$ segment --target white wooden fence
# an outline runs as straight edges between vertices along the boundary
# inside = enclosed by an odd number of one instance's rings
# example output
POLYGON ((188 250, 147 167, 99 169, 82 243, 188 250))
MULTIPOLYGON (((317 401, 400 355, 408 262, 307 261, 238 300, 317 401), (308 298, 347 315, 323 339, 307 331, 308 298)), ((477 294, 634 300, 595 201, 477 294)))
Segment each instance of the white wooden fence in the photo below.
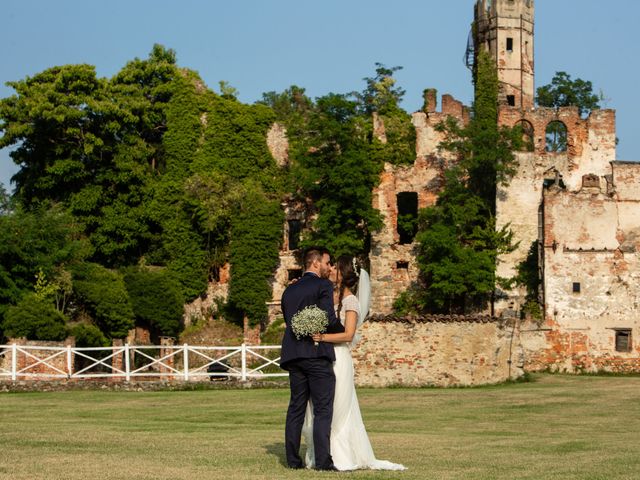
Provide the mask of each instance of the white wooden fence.
POLYGON ((193 381, 220 378, 234 378, 244 381, 251 379, 264 379, 270 377, 284 377, 289 375, 278 366, 280 346, 249 346, 245 344, 235 347, 223 347, 155 345, 131 345, 89 348, 44 346, 11 345, 0 345, 0 380, 80 379, 101 378, 126 380, 139 379, 151 380, 155 379, 193 381))

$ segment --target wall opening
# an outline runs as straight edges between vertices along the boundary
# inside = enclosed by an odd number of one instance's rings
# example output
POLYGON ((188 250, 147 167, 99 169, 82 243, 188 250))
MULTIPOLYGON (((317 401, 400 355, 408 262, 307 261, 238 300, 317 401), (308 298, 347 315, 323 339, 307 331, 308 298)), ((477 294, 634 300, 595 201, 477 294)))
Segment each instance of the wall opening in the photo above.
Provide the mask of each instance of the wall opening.
POLYGON ((582 176, 582 186, 585 187, 600 187, 600 180, 598 175, 592 174, 587 174, 582 176))
POLYGON ((296 268, 298 269, 289 269, 288 272, 288 280, 289 282, 302 276, 302 269, 296 268))
POLYGON ((401 270, 408 270, 409 266, 409 262, 407 261, 397 261, 396 264, 396 269, 401 270))
POLYGON ((521 140, 520 151, 534 151, 534 127, 528 120, 522 119, 514 126, 519 129, 521 134, 521 140))
POLYGON ((418 196, 416 192, 402 192, 397 194, 397 229, 400 244, 411 244, 417 232, 418 220, 418 196))
POLYGON ((515 95, 507 95, 506 98, 507 98, 507 102, 508 106, 515 106, 515 95))
POLYGON ((299 248, 300 236, 301 231, 302 227, 302 221, 295 219, 291 219, 293 220, 288 220, 288 250, 295 250, 299 248))
POLYGON ((545 132, 545 138, 546 142, 545 149, 548 152, 565 152, 567 149, 567 127, 562 121, 552 121, 547 126, 545 132))
POLYGON ((580 293, 581 291, 581 286, 580 282, 573 282, 572 287, 572 292, 575 293, 580 293))
POLYGON ((513 52, 513 38, 508 37, 506 40, 506 50, 509 52, 513 52))
POLYGON ((631 335, 631 329, 616 329, 615 334, 615 350, 619 352, 630 352, 632 348, 631 335))

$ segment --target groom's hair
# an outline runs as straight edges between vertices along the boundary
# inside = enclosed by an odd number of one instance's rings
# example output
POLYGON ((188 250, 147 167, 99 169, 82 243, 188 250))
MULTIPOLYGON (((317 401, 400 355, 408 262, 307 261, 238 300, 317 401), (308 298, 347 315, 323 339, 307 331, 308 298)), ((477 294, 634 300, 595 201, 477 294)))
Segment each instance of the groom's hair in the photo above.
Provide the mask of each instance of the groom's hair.
POLYGON ((318 246, 313 246, 306 249, 304 255, 303 260, 305 269, 311 268, 312 263, 316 260, 320 261, 324 254, 330 255, 329 250, 324 247, 318 246))

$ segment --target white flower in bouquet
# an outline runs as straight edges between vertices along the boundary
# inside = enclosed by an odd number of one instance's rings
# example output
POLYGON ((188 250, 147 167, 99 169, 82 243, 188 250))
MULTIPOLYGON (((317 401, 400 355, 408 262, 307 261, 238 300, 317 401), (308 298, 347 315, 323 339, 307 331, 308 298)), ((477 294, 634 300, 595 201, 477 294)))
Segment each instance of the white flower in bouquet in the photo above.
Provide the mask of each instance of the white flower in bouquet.
MULTIPOLYGON (((319 333, 324 333, 328 326, 328 317, 326 312, 315 305, 311 305, 306 307, 294 315, 291 322, 291 327, 294 334, 298 340, 305 337, 309 337, 319 333)), ((317 347, 318 343, 313 342, 317 347)))

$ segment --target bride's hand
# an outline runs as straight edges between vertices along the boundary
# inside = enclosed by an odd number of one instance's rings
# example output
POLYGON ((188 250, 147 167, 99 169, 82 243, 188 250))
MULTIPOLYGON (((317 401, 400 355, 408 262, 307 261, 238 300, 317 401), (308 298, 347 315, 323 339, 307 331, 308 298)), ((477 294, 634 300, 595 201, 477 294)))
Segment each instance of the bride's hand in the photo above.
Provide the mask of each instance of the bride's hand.
POLYGON ((324 335, 322 333, 319 333, 312 335, 314 342, 318 342, 323 341, 323 339, 324 335))

